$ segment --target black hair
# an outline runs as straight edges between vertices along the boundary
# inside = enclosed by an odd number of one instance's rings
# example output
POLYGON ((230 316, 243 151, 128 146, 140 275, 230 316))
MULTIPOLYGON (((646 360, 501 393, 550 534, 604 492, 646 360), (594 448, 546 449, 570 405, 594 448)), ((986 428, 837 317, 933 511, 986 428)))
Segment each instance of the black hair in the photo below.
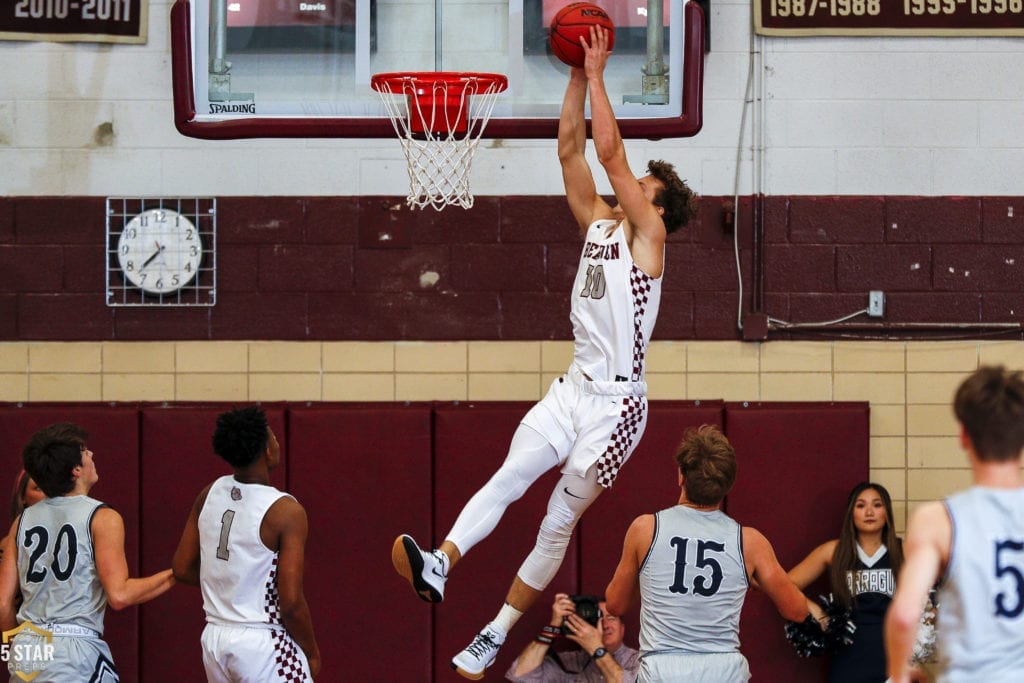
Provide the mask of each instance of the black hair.
POLYGON ((216 422, 216 427, 212 437, 212 444, 214 452, 235 468, 243 468, 253 464, 262 456, 267 447, 269 438, 268 423, 265 413, 260 407, 237 408, 219 415, 216 422))
POLYGON ((48 497, 58 497, 69 493, 75 486, 73 470, 82 464, 81 455, 86 446, 87 432, 77 425, 70 423, 57 423, 48 426, 35 433, 24 447, 22 453, 23 466, 28 474, 48 497))

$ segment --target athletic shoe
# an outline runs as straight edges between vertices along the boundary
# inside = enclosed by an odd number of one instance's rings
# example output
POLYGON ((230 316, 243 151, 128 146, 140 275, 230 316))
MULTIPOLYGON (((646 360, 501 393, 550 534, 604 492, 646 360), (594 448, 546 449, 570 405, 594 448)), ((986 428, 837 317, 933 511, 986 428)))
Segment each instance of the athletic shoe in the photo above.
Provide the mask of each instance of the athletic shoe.
POLYGON ((443 600, 449 562, 448 557, 438 549, 428 552, 422 550, 411 536, 402 534, 393 542, 392 561, 397 572, 409 581, 419 597, 425 601, 435 603, 443 600))
POLYGON ((451 666, 462 676, 469 679, 476 680, 483 678, 486 668, 494 663, 499 649, 506 639, 506 632, 491 621, 477 636, 469 646, 452 659, 451 666))

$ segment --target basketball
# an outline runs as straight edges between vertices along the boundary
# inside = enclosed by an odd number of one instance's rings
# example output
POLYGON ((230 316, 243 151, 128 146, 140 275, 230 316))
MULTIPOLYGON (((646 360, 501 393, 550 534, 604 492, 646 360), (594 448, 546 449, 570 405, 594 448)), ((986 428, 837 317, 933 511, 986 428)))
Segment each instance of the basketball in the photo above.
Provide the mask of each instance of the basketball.
POLYGON ((590 26, 601 26, 608 31, 608 50, 611 51, 614 45, 614 25, 607 13, 596 5, 586 2, 574 2, 564 7, 554 16, 550 28, 549 40, 552 51, 561 61, 571 66, 584 67, 585 53, 579 41, 582 36, 589 44, 590 38, 590 26))

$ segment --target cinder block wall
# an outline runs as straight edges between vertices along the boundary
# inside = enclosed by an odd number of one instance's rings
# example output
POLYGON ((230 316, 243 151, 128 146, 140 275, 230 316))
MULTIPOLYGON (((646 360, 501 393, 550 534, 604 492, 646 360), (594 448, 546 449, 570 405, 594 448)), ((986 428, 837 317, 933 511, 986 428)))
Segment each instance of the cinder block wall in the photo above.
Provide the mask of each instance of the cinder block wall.
MULTIPOLYGON (((536 400, 572 357, 572 342, 376 342, 186 341, 182 342, 0 342, 0 401, 275 401, 536 400)), ((981 364, 999 363, 1024 368, 1024 345, 1017 341, 907 342, 794 342, 660 341, 651 346, 649 369, 650 397, 657 399, 723 399, 731 401, 870 401, 870 462, 872 478, 888 487, 895 499, 898 526, 903 529, 907 508, 969 484, 970 472, 957 439, 957 426, 949 404, 960 379, 981 364)))

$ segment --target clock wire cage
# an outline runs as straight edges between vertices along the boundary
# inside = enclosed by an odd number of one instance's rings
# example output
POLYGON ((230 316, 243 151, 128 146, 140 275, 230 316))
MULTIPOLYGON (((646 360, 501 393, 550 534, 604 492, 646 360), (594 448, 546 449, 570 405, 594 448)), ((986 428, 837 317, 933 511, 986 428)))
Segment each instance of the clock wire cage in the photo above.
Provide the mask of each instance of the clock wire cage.
MULTIPOLYGON (((107 197, 106 202, 106 304, 111 307, 172 306, 214 306, 216 302, 216 198, 204 197, 149 198, 135 197, 107 197), (190 280, 191 268, 180 281, 184 283, 177 286, 170 284, 155 292, 151 281, 148 287, 131 279, 126 271, 128 267, 135 268, 138 264, 129 265, 121 260, 130 247, 121 239, 124 232, 138 225, 138 220, 153 217, 173 217, 175 228, 194 226, 200 247, 199 261, 190 280)), ((162 261, 175 255, 172 230, 153 229, 148 237, 153 240, 153 252, 147 259, 162 261)))

